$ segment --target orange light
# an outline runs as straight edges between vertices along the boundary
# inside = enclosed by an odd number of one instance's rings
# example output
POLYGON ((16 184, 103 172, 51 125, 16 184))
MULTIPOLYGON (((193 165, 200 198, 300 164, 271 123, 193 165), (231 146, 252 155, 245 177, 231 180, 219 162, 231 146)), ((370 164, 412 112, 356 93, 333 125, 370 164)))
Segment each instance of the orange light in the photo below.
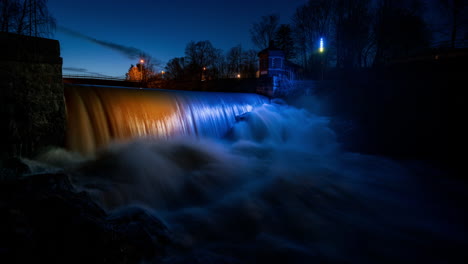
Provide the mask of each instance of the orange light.
POLYGON ((144 60, 142 59, 141 58, 140 63, 144 63, 144 60))

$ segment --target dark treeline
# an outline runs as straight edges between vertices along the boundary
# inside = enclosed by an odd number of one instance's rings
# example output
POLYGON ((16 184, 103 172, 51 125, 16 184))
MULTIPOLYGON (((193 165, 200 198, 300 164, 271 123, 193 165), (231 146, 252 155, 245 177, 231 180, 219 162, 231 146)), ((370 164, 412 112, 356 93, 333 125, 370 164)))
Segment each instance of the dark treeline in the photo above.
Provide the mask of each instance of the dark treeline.
POLYGON ((257 69, 257 52, 254 50, 246 50, 240 45, 231 48, 225 53, 221 50, 214 47, 209 40, 193 42, 187 44, 185 51, 185 57, 172 58, 165 67, 166 73, 165 77, 170 79, 181 80, 206 80, 215 79, 238 78, 255 78, 257 69))
POLYGON ((186 47, 185 56, 170 60, 166 66, 167 78, 182 80, 192 80, 243 77, 254 77, 258 66, 256 55, 259 51, 268 47, 271 42, 284 51, 287 59, 301 66, 306 76, 319 72, 324 68, 341 70, 369 68, 380 66, 399 58, 422 54, 432 48, 442 46, 450 48, 466 47, 467 32, 468 26, 466 1, 459 0, 310 0, 304 5, 298 7, 289 24, 279 24, 280 16, 273 14, 260 17, 259 21, 253 24, 250 31, 251 39, 257 50, 246 50, 239 46, 234 47, 224 54, 221 50, 214 48, 209 41, 190 42, 186 47), (319 52, 319 44, 322 37, 326 48, 323 53, 319 52))
POLYGON ((134 81, 142 81, 147 83, 150 87, 152 83, 157 84, 161 79, 180 80, 188 81, 199 80, 208 80, 238 78, 255 78, 257 69, 257 51, 243 49, 240 44, 224 52, 220 49, 215 48, 209 40, 194 42, 196 41, 192 41, 187 44, 184 57, 177 57, 172 59, 168 62, 163 70, 158 72, 156 69, 159 64, 153 62, 154 60, 149 56, 142 56, 143 63, 139 63, 135 66, 131 65, 129 70, 126 75, 127 80, 134 81))
POLYGON ((340 69, 365 68, 383 65, 396 58, 406 57, 423 53, 430 48, 439 45, 440 41, 447 40, 449 47, 456 47, 458 39, 466 39, 467 30, 466 7, 466 1, 458 0, 404 0, 310 0, 307 4, 298 8, 292 19, 291 26, 293 33, 294 46, 291 46, 292 52, 296 54, 294 60, 308 72, 312 72, 323 64, 329 67, 334 67, 340 69), (325 38, 325 52, 319 54, 318 50, 320 38, 325 38))

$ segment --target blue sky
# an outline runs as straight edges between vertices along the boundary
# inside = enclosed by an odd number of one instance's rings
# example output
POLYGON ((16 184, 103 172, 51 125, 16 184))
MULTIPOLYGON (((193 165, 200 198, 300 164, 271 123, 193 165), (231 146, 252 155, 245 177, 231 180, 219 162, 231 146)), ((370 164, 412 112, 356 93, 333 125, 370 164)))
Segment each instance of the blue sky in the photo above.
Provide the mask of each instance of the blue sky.
MULTIPOLYGON (((121 0, 82 0, 78 1, 66 0, 48 0, 48 9, 56 19, 58 26, 70 29, 95 39, 140 49, 162 62, 162 68, 170 58, 183 56, 186 44, 190 41, 210 40, 216 48, 226 50, 241 43, 244 48, 253 48, 249 33, 252 23, 259 21, 261 16, 275 13, 280 15, 282 23, 288 23, 297 7, 308 2, 304 0, 245 0, 233 1, 211 0, 186 1, 182 0, 141 0, 137 1, 121 0)), ((129 58, 121 53, 86 40, 57 30, 53 37, 60 41, 65 73, 67 68, 78 68, 90 72, 113 76, 124 76, 131 64, 136 64, 137 60, 129 58)))

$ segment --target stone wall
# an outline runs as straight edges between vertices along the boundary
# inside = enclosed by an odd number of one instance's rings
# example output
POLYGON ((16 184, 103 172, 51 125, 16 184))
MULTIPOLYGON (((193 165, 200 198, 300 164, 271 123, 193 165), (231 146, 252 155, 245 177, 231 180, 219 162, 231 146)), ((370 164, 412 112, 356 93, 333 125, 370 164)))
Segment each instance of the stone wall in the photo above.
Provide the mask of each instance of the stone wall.
POLYGON ((59 146, 63 145, 64 132, 66 123, 64 98, 62 78, 62 59, 60 55, 60 46, 57 40, 29 37, 7 33, 0 33, 0 128, 2 135, 0 139, 0 158, 15 156, 32 157, 49 146, 59 146))

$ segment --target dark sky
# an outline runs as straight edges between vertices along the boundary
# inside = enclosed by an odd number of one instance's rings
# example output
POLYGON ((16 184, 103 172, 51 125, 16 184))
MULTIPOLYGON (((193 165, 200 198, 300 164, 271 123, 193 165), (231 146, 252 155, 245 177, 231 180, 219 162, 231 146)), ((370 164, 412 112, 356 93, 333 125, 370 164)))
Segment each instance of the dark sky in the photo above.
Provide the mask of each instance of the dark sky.
POLYGON ((243 0, 233 1, 211 0, 140 0, 136 1, 126 0, 48 0, 49 10, 56 19, 58 26, 75 31, 89 37, 88 40, 75 34, 66 33, 62 30, 57 30, 53 38, 60 40, 62 56, 64 60, 64 74, 68 73, 67 68, 76 68, 85 71, 114 76, 124 76, 131 64, 135 64, 138 60, 130 58, 117 50, 105 47, 96 43, 115 44, 127 47, 134 47, 147 53, 162 62, 161 68, 170 58, 183 56, 186 44, 190 41, 210 40, 215 47, 226 51, 230 48, 239 44, 246 48, 253 48, 249 33, 252 23, 259 21, 261 16, 274 13, 280 15, 282 23, 288 23, 297 7, 307 2, 306 0, 243 0), (90 42, 90 38, 97 40, 90 42))

